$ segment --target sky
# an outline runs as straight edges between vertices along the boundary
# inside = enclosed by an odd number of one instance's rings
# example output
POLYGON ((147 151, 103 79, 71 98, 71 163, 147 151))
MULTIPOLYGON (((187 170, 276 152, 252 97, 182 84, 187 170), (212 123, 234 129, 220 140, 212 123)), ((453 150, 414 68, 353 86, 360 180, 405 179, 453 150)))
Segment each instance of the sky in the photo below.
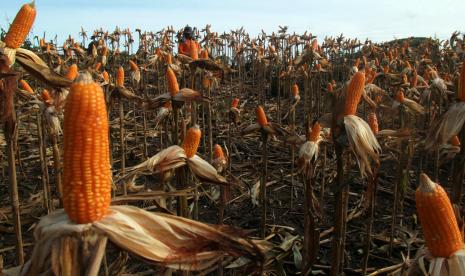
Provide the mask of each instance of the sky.
MULTIPOLYGON (((288 32, 302 33, 308 31, 320 38, 338 35, 343 32, 346 37, 363 39, 368 38, 374 41, 383 41, 412 36, 420 36, 448 38, 453 31, 465 31, 465 23, 463 15, 465 8, 465 1, 461 0, 326 0, 319 1, 309 0, 284 1, 270 0, 205 0, 199 1, 187 0, 41 0, 36 0, 37 16, 32 32, 41 37, 45 31, 47 40, 53 39, 57 35, 60 42, 70 35, 77 37, 81 27, 90 32, 97 28, 113 31, 116 26, 133 30, 137 28, 149 31, 157 31, 168 25, 173 25, 176 30, 188 24, 192 26, 203 27, 207 24, 212 24, 212 31, 221 32, 244 27, 249 34, 258 34, 262 29, 269 33, 278 30, 278 25, 289 26, 288 32)), ((30 0, 2 0, 2 8, 0 12, 0 27, 6 29, 23 3, 30 0)))

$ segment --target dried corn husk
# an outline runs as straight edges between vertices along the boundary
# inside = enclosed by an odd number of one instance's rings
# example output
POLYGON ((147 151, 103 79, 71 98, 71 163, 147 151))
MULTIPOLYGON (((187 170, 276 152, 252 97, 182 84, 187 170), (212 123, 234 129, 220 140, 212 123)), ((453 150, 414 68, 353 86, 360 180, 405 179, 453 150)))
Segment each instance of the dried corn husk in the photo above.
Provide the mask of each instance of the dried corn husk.
POLYGON ((379 162, 379 155, 381 148, 377 140, 369 126, 365 121, 358 117, 354 115, 348 115, 344 117, 344 123, 350 146, 354 153, 355 153, 362 177, 367 176, 367 173, 372 174, 371 163, 371 159, 377 163, 379 162))
POLYGON ((429 150, 433 150, 443 144, 447 143, 453 136, 458 134, 462 128, 465 121, 465 102, 457 102, 451 106, 447 112, 437 121, 433 124, 429 132, 425 141, 425 148, 429 150))
MULTIPOLYGON (((88 224, 76 224, 71 222, 62 208, 42 218, 38 224, 34 232, 36 243, 30 259, 21 269, 13 269, 9 271, 5 271, 6 275, 38 275, 44 273, 51 273, 59 267, 62 275, 80 275, 79 270, 86 275, 97 275, 107 238, 123 249, 135 255, 171 268, 196 271, 205 269, 213 265, 226 254, 236 257, 243 256, 257 262, 263 261, 265 252, 269 250, 270 246, 266 241, 250 240, 242 236, 237 230, 230 227, 210 225, 180 217, 157 213, 153 213, 131 206, 111 206, 108 215, 101 220, 88 224), (56 263, 57 259, 67 259, 62 255, 57 255, 57 252, 61 252, 57 244, 67 244, 62 241, 75 237, 83 237, 89 232, 93 233, 101 239, 97 246, 98 252, 96 257, 91 264, 87 263, 91 267, 79 267, 80 259, 74 259, 77 263, 56 263), (63 274, 67 272, 72 274, 63 274)), ((61 250, 65 253, 73 254, 65 250, 61 250)))

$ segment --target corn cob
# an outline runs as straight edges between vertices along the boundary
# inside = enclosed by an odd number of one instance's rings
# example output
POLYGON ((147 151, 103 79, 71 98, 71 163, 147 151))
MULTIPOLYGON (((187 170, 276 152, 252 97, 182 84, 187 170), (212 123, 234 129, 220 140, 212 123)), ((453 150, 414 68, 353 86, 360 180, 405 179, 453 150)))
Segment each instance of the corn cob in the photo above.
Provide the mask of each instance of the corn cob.
POLYGON ((130 60, 129 59, 129 64, 132 72, 133 70, 134 72, 139 70, 138 66, 137 65, 134 61, 130 60))
POLYGON ((231 107, 236 108, 237 108, 239 101, 239 99, 238 98, 234 98, 232 102, 231 107))
POLYGON ((166 102, 161 106, 168 109, 172 108, 172 104, 171 101, 168 101, 166 102))
POLYGON ((196 46, 195 41, 191 40, 190 51, 189 56, 190 54, 190 56, 193 60, 197 60, 199 56, 197 45, 196 46))
POLYGON ((219 144, 215 144, 214 148, 213 157, 216 160, 224 160, 225 158, 225 156, 221 146, 219 144))
POLYGON ((176 76, 173 70, 168 66, 167 69, 166 73, 168 84, 168 89, 171 96, 173 97, 178 93, 179 89, 179 87, 176 76))
POLYGON ((442 257, 446 258, 450 256, 458 250, 463 248, 463 241, 454 212, 450 201, 444 189, 439 185, 430 180, 426 174, 422 173, 420 176, 420 185, 417 189, 415 194, 416 206, 420 222, 422 226, 425 239, 426 245, 433 257, 442 257))
POLYGON ((317 49, 318 51, 318 43, 317 39, 314 39, 312 42, 312 50, 316 51, 317 49))
POLYGON ((206 49, 202 50, 200 55, 202 59, 208 59, 209 57, 208 51, 209 50, 206 49))
POLYGON ((317 142, 320 136, 321 128, 320 124, 317 122, 316 121, 312 128, 310 132, 308 133, 307 137, 308 141, 315 142, 317 142))
POLYGON ((459 80, 458 87, 458 93, 457 93, 459 101, 464 102, 465 102, 465 60, 462 64, 462 68, 461 68, 459 80))
POLYGON ((76 64, 72 64, 68 69, 68 70, 65 76, 68 79, 74 81, 78 75, 79 74, 77 65, 76 64))
POLYGON ((405 67, 411 69, 412 68, 410 63, 408 62, 410 61, 406 61, 405 63, 405 67))
POLYGON ((51 96, 49 91, 46 89, 44 89, 41 94, 41 95, 43 102, 49 105, 51 105, 53 102, 53 100, 51 96))
POLYGON ((108 53, 108 49, 105 45, 102 49, 102 56, 107 56, 108 53))
POLYGON ((122 66, 120 66, 117 71, 116 85, 120 87, 123 87, 124 86, 124 82, 125 74, 124 70, 122 66))
POLYGON ((167 54, 164 59, 165 59, 166 64, 170 65, 171 63, 172 65, 172 56, 171 54, 167 54))
POLYGON ((412 88, 417 86, 418 79, 418 75, 416 71, 414 71, 413 75, 410 82, 410 87, 412 87, 412 88))
POLYGON ((333 90, 333 84, 332 83, 328 83, 327 87, 327 91, 329 92, 333 92, 334 88, 333 90))
POLYGON ((21 79, 19 82, 19 84, 20 88, 30 93, 34 93, 33 89, 30 86, 24 79, 21 79))
POLYGON ((63 157, 64 169, 63 206, 71 221, 78 223, 89 223, 100 219, 107 214, 111 199, 111 177, 109 153, 108 127, 108 120, 105 102, 104 94, 100 86, 93 81, 89 73, 82 73, 72 85, 66 103, 64 121, 64 153, 63 157))
POLYGON ((388 74, 389 72, 389 66, 387 65, 386 64, 383 68, 383 70, 384 74, 388 74))
POLYGON ((94 69, 97 71, 99 71, 101 68, 102 63, 100 62, 99 62, 95 65, 94 69))
POLYGON ((379 132, 378 120, 377 119, 376 113, 372 111, 373 112, 369 112, 368 117, 368 123, 372 131, 375 135, 379 132))
POLYGON ((12 23, 4 39, 6 47, 14 49, 18 48, 22 45, 28 34, 34 22, 36 15, 35 3, 33 0, 31 3, 25 4, 20 9, 12 23))
POLYGON ((107 71, 105 69, 102 73, 102 77, 104 80, 104 81, 108 82, 109 80, 109 75, 107 71))
POLYGON ((255 111, 256 111, 256 114, 258 122, 260 126, 266 126, 268 123, 266 116, 266 115, 262 106, 258 106, 255 111))
POLYGON ((201 133, 200 129, 198 125, 194 125, 194 126, 189 128, 183 141, 182 147, 184 150, 187 157, 187 158, 191 158, 192 157, 196 154, 200 141, 201 137, 201 133))
POLYGON ((204 76, 202 80, 202 85, 204 89, 208 89, 210 87, 211 83, 210 77, 209 79, 207 76, 204 76))
POLYGON ((402 90, 399 90, 396 95, 395 100, 400 103, 403 103, 405 98, 404 94, 402 90))
POLYGON ((451 145, 456 146, 460 146, 461 144, 459 139, 457 135, 454 135, 450 140, 451 145))
POLYGON ((347 89, 347 93, 345 103, 344 111, 344 115, 355 115, 357 109, 358 103, 359 103, 364 89, 365 81, 365 77, 364 73, 360 72, 356 72, 358 73, 355 73, 350 82, 347 89))
POLYGON ((298 95, 299 93, 299 88, 297 84, 294 84, 292 87, 292 93, 294 97, 298 95))

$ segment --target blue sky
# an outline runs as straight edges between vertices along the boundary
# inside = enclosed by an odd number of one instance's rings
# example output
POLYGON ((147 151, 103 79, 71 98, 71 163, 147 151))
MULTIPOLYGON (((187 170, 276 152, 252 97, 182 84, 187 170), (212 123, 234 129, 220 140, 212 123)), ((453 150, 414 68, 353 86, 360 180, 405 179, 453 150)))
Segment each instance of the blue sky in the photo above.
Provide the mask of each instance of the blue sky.
MULTIPOLYGON (((289 25, 289 31, 301 33, 307 30, 321 38, 327 35, 338 35, 342 33, 349 37, 368 38, 379 41, 410 36, 435 36, 446 39, 454 30, 465 31, 463 16, 465 0, 355 0, 350 1, 340 0, 315 1, 311 0, 284 1, 270 0, 238 0, 234 1, 204 0, 200 1, 188 0, 78 0, 35 0, 38 13, 33 30, 34 34, 42 35, 45 30, 49 40, 57 34, 60 41, 70 34, 76 37, 82 25, 87 32, 100 27, 111 30, 116 27, 157 31, 168 25, 172 25, 177 29, 187 24, 202 27, 209 23, 213 31, 222 32, 244 26, 249 33, 256 34, 263 28, 267 33, 277 30, 278 25, 289 25)), ((0 16, 0 26, 6 29, 20 7, 26 1, 20 0, 3 0, 0 16)))

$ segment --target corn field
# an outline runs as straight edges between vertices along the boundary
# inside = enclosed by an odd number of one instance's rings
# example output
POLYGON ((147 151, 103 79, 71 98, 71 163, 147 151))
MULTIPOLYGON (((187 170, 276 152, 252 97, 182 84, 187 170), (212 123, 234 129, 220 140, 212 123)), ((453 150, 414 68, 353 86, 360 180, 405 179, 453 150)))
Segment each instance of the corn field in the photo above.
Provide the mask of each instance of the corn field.
POLYGON ((135 29, 81 30, 78 37, 62 37, 63 45, 51 37, 29 35, 36 18, 41 17, 33 2, 24 4, 0 40, 0 275, 465 275, 464 220, 463 190, 465 163, 465 80, 465 34, 455 31, 448 40, 414 37, 378 43, 345 36, 319 38, 308 32, 296 35, 283 25, 270 34, 250 35, 242 28, 220 34, 212 27, 175 29, 170 26, 158 31, 135 29))

